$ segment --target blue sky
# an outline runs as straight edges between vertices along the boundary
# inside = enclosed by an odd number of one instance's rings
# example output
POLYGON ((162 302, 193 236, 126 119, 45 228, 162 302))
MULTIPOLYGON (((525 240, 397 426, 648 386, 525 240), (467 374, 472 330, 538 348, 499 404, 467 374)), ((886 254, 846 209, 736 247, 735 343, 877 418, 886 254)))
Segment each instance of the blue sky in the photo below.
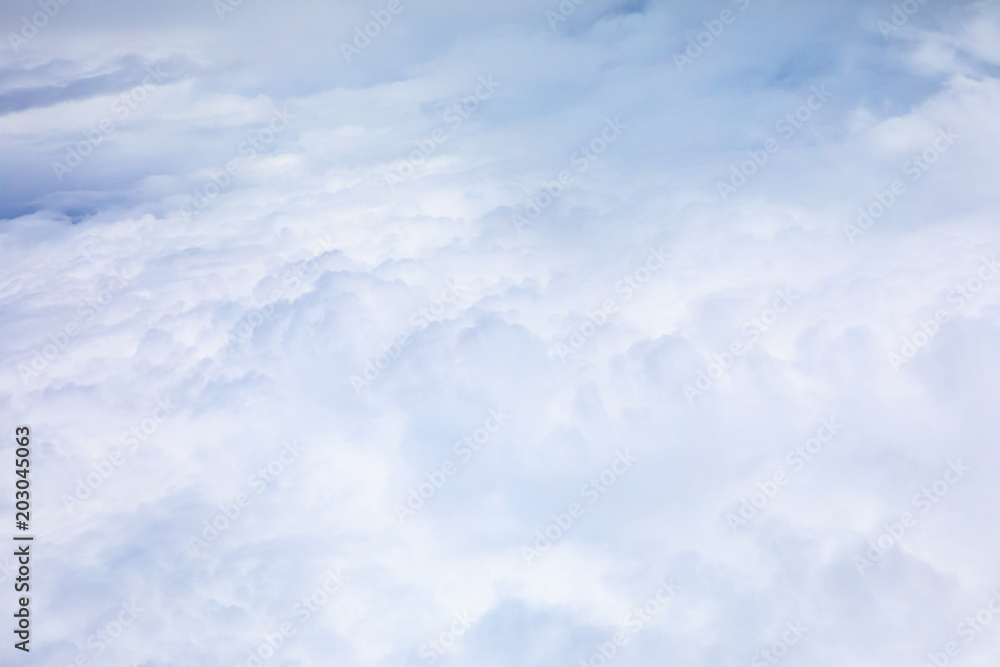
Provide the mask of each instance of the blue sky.
MULTIPOLYGON (((1000 152, 1000 6, 997 2, 521 1, 376 0, 370 3, 182 0, 165 2, 4 2, 0 22, 0 402, 7 427, 31 425, 36 536, 33 649, 17 664, 204 665, 687 665, 692 666, 993 664, 999 650, 995 527, 1000 303, 997 157, 1000 152)), ((10 558, 0 561, 3 588, 10 588, 10 558)), ((12 492, 0 504, 12 516, 12 492)))

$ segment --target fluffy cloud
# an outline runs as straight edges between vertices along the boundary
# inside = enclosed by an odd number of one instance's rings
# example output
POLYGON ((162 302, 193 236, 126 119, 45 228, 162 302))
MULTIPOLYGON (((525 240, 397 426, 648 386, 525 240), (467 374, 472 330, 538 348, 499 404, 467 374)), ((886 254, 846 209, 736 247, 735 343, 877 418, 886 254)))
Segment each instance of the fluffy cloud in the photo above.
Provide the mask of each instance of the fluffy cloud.
POLYGON ((2 167, 0 394, 8 427, 31 425, 36 544, 31 664, 211 665, 648 664, 925 664, 953 642, 966 662, 997 655, 994 628, 975 615, 991 601, 998 536, 991 526, 998 326, 995 159, 1000 145, 995 3, 871 3, 795 7, 763 0, 694 3, 377 3, 367 6, 216 2, 65 4, 28 38, 22 32, 45 3, 8 2, 0 12, 8 42, 0 63, 0 145, 8 158, 2 167))

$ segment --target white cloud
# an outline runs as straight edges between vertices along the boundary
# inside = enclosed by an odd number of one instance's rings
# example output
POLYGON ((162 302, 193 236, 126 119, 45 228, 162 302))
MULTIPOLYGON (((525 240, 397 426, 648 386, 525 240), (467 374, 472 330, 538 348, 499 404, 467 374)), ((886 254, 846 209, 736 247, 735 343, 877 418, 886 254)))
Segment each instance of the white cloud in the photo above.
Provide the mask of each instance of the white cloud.
MULTIPOLYGON (((798 621, 809 629, 784 659, 789 663, 921 664, 955 635, 955 621, 982 608, 996 584, 993 480, 999 281, 957 299, 997 250, 995 163, 1000 102, 990 38, 997 30, 995 7, 980 2, 948 12, 928 2, 900 31, 883 38, 874 24, 890 7, 783 7, 755 0, 743 12, 734 4, 584 3, 553 31, 538 3, 428 5, 401 0, 406 9, 349 65, 337 46, 370 11, 339 4, 309 9, 247 1, 220 21, 208 3, 182 4, 168 15, 153 7, 71 5, 21 53, 5 56, 3 95, 78 81, 87 72, 124 72, 109 89, 0 116, 4 193, 0 227, 0 398, 13 424, 32 425, 36 560, 34 661, 69 665, 78 654, 111 664, 244 664, 286 622, 296 630, 265 664, 425 665, 431 640, 446 643, 457 613, 471 622, 433 664, 551 664, 587 661, 667 577, 683 591, 614 657, 622 664, 744 665, 798 621), (74 132, 101 118, 113 96, 138 84, 121 64, 162 61, 179 68, 126 125, 60 183, 50 170, 74 132), (401 526, 394 508, 500 405, 510 420, 401 526), (726 520, 833 414, 844 429, 734 534, 726 520), (716 186, 820 85, 832 96, 725 202, 716 186), (191 220, 179 213, 268 121, 274 108, 295 117, 191 220), (727 6, 741 14, 689 68, 678 73, 672 55, 727 6), (863 575, 853 561, 907 510, 920 520, 863 575), (586 509, 535 563, 526 564, 520 550, 576 501, 586 509), (448 137, 402 184, 389 188, 384 175, 440 127, 448 137), (145 610, 101 655, 87 640, 134 598, 145 610), (912 499, 959 458, 972 469, 924 514, 912 499), (573 179, 532 224, 518 231, 510 218, 568 169, 573 179), (736 341, 748 347, 690 403, 682 390, 736 341), (898 369, 888 358, 944 307, 949 320, 898 369), (610 298, 617 307, 565 362, 555 350, 610 298), (624 448, 638 463, 591 502, 583 492, 624 448), (899 180, 906 187, 852 244, 844 230, 899 180), (490 75, 502 85, 456 127, 445 115, 490 75), (338 566, 345 584, 304 621, 295 608, 338 566), (628 126, 592 160, 578 160, 611 117, 628 126), (950 127, 958 137, 915 171, 906 167, 950 127), (221 515, 227 522, 197 558, 187 546, 221 515), (375 380, 358 394, 349 379, 385 353, 375 380), (651 248, 670 252, 666 266, 639 280, 651 248), (289 439, 302 444, 302 455, 268 472, 289 439), (778 289, 797 295, 794 305, 770 320, 778 289), (448 284, 462 285, 455 303, 435 304, 448 284), (177 406, 160 422, 157 399, 177 406)), ((997 653, 989 628, 960 649, 969 664, 997 653)), ((1 16, 11 25, 35 5, 11 2, 1 16)))

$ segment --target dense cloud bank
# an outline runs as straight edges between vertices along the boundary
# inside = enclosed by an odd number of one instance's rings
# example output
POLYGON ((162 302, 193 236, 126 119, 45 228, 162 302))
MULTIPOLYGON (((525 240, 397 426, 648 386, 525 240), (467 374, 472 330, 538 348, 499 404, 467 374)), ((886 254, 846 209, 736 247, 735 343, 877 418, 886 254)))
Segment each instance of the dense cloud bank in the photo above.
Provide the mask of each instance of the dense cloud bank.
MULTIPOLYGON (((986 665, 999 654, 996 505, 1000 291, 997 160, 1000 149, 1000 6, 995 2, 568 1, 308 3, 230 0, 161 2, 4 2, 0 59, 0 401, 6 429, 31 425, 35 532, 32 651, 23 664, 204 665, 797 665, 986 665)), ((2 556, 3 605, 13 605, 14 559, 2 556)), ((2 493, 0 506, 13 517, 13 492, 2 493)))

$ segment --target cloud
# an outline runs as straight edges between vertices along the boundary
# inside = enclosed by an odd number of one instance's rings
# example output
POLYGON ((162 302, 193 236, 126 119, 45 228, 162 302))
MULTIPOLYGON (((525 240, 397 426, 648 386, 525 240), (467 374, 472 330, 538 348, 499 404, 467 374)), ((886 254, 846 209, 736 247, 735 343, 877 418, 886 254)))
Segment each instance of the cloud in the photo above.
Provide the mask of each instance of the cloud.
MULTIPOLYGON (((819 7, 750 2, 419 3, 298 7, 248 0, 219 15, 212 3, 65 5, 44 29, 0 64, 0 146, 5 156, 0 220, 0 400, 11 424, 31 426, 35 561, 33 660, 46 663, 173 664, 406 665, 599 663, 614 644, 613 662, 731 665, 760 661, 922 664, 954 640, 968 662, 995 654, 989 628, 967 643, 955 624, 986 606, 997 581, 989 508, 994 504, 997 284, 981 270, 996 261, 997 74, 989 40, 999 24, 991 3, 925 4, 885 35, 894 6, 855 2, 819 7), (940 494, 934 485, 956 460, 970 471, 940 494), (654 612, 642 611, 667 579, 680 591, 654 612), (348 61, 341 48, 374 21, 368 44, 348 61), (510 416, 483 441, 475 439, 497 409, 510 416), (150 66, 165 76, 135 99, 150 66), (907 511, 917 519, 900 537, 894 526, 907 511), (817 450, 830 420, 842 427, 817 450), (83 147, 106 118, 114 127, 83 147)), ((11 2, 0 16, 14 31, 39 5, 11 2)))

